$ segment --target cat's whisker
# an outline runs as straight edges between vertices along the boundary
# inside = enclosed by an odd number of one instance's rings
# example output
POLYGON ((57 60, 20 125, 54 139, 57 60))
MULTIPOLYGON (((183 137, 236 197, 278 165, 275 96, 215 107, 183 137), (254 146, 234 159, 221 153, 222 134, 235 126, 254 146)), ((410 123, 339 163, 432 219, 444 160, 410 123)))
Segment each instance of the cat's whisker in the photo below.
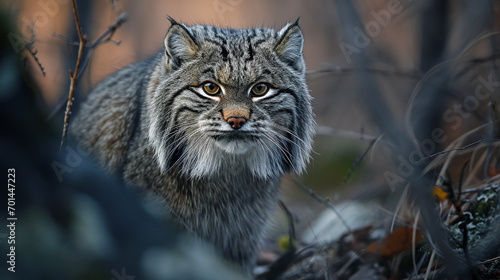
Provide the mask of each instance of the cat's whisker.
POLYGON ((286 132, 290 134, 305 145, 307 145, 307 143, 295 133, 289 129, 278 124, 273 123, 269 123, 269 125, 280 130, 284 132, 286 132))
MULTIPOLYGON (((169 168, 167 171, 167 172, 171 170, 175 167, 187 157, 187 154, 185 153, 183 153, 169 168)), ((172 152, 170 153, 172 153, 176 150, 172 150, 172 152)), ((170 155, 171 157, 171 154, 170 155)))
POLYGON ((270 135, 270 131, 266 131, 268 132, 262 132, 262 135, 272 142, 275 145, 283 152, 291 156, 292 158, 292 154, 288 151, 285 149, 287 148, 282 145, 283 144, 285 143, 279 139, 275 139, 271 133, 270 135))
MULTIPOLYGON (((311 158, 310 153, 303 148, 310 146, 301 138, 295 133, 289 129, 285 127, 278 124, 272 123, 268 123, 268 125, 272 127, 282 131, 291 135, 301 142, 304 146, 304 147, 300 145, 294 141, 290 139, 288 139, 306 154, 308 155, 308 158, 311 158)), ((319 153, 313 150, 312 147, 309 147, 309 148, 313 154, 319 155, 319 153)))
POLYGON ((167 140, 164 142, 166 142, 172 141, 173 142, 166 147, 169 148, 176 142, 179 141, 183 141, 184 139, 190 137, 188 136, 192 134, 192 131, 187 133, 186 132, 185 130, 181 130, 177 131, 168 136, 167 140))
POLYGON ((305 141, 302 139, 295 133, 291 130, 290 129, 278 124, 270 122, 268 122, 267 125, 272 126, 270 127, 276 128, 282 131, 286 132, 290 134, 294 137, 298 139, 303 143, 305 144, 305 141))
POLYGON ((197 123, 195 123, 187 126, 184 124, 175 124, 171 127, 162 131, 161 133, 164 134, 171 134, 167 140, 168 141, 171 136, 175 136, 178 134, 182 133, 191 129, 192 128, 199 126, 197 123), (183 128, 182 130, 179 128, 183 128), (172 132, 173 130, 173 134, 172 132))
POLYGON ((272 158, 274 158, 275 152, 276 151, 274 151, 267 145, 265 141, 259 138, 257 139, 260 146, 264 148, 269 152, 269 156, 272 158))
POLYGON ((258 138, 257 137, 257 142, 258 142, 260 146, 268 150, 269 154, 272 155, 274 154, 272 150, 270 148, 262 139, 258 138))
POLYGON ((288 142, 295 145, 295 146, 301 150, 305 153, 307 154, 307 151, 301 146, 292 140, 274 131, 270 130, 269 132, 275 134, 277 138, 282 139, 283 139, 288 142))
POLYGON ((188 125, 188 126, 180 124, 176 125, 171 129, 169 131, 171 132, 167 139, 166 139, 167 141, 178 136, 180 134, 184 134, 187 132, 188 132, 194 128, 196 129, 199 128, 199 125, 195 123, 195 124, 188 125), (184 129, 179 129, 179 128, 183 128, 184 129), (172 132, 173 130, 173 134, 172 132))
MULTIPOLYGON (((177 139, 173 139, 172 143, 169 144, 165 149, 169 151, 168 155, 167 153, 167 158, 170 158, 180 146, 188 140, 189 140, 189 136, 190 137, 196 133, 199 128, 188 134, 182 135, 178 138, 177 139), (175 147, 173 148, 171 147, 175 145, 175 147)), ((183 131, 177 131, 175 135, 171 135, 168 139, 171 139, 176 137, 185 132, 183 131)))
POLYGON ((278 148, 283 152, 283 154, 290 165, 294 170, 297 174, 297 170, 295 170, 295 168, 290 157, 293 157, 293 155, 285 149, 284 148, 280 146, 280 144, 273 140, 271 136, 266 133, 262 133, 263 136, 265 137, 274 144, 278 148))
POLYGON ((193 131, 180 137, 180 138, 173 142, 166 148, 171 150, 170 151, 167 157, 168 158, 184 143, 192 137, 197 133, 201 132, 203 129, 199 127, 193 131), (172 146, 177 143, 178 144, 174 147, 170 149, 171 145, 172 146))
MULTIPOLYGON (((185 160, 188 155, 187 153, 183 153, 174 163, 171 167, 170 169, 176 166, 181 162, 185 160)), ((193 147, 197 147, 197 145, 205 138, 201 137, 199 137, 195 139, 192 144, 193 147)), ((189 175, 192 176, 192 175, 193 174, 189 175)))

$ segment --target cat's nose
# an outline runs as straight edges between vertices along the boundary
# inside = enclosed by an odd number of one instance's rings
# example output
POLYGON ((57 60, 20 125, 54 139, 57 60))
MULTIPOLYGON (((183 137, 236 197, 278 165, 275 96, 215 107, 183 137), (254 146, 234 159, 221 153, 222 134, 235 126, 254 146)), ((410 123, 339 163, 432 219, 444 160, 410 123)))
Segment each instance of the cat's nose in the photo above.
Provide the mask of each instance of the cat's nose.
POLYGON ((248 120, 244 117, 240 116, 232 116, 228 118, 227 117, 226 121, 232 128, 236 130, 241 128, 246 122, 248 120))
POLYGON ((249 120, 250 116, 250 112, 248 109, 244 108, 226 108, 222 110, 222 119, 230 125, 234 130, 238 130, 239 129, 249 120))

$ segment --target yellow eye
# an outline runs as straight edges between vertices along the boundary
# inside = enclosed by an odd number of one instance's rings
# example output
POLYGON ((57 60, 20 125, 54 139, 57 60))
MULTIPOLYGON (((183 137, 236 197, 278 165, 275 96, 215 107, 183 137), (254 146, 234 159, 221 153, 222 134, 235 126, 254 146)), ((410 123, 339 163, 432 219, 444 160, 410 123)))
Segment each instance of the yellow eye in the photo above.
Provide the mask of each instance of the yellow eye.
POLYGON ((254 85, 251 90, 254 95, 258 96, 262 96, 268 92, 269 88, 269 86, 265 83, 259 83, 255 85, 254 85))
POLYGON ((208 94, 211 95, 215 95, 219 93, 220 91, 220 87, 216 84, 212 82, 204 82, 202 86, 204 91, 208 94))

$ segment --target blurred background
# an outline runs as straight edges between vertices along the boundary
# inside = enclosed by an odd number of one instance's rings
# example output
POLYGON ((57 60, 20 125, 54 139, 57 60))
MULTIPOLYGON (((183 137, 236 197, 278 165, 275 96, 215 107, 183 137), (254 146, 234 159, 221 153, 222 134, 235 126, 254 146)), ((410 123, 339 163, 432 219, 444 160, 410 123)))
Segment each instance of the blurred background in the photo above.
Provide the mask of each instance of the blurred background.
MULTIPOLYGON (((353 161, 370 142, 363 140, 363 134, 377 135, 377 129, 363 107, 363 100, 356 94, 354 72, 358 66, 354 65, 351 58, 376 46, 378 50, 371 65, 365 67, 374 69, 373 73, 379 81, 398 120, 402 119, 411 90, 422 75, 419 69, 419 47, 420 29, 416 5, 410 1, 396 1, 395 8, 387 9, 391 1, 356 1, 363 23, 374 23, 374 34, 367 35, 362 25, 361 46, 341 47, 344 40, 339 28, 338 10, 333 1, 248 1, 244 0, 182 1, 124 1, 79 1, 78 6, 83 29, 92 43, 124 12, 128 13, 128 20, 117 31, 112 39, 121 44, 105 43, 94 49, 87 67, 79 81, 75 99, 80 101, 94 85, 107 75, 128 64, 151 56, 163 47, 163 39, 170 25, 167 15, 187 24, 210 24, 222 27, 241 28, 261 26, 279 28, 298 18, 305 37, 304 55, 309 71, 308 79, 320 134, 316 140, 314 160, 307 177, 316 188, 337 189, 347 187, 343 182, 353 161), (342 130, 354 132, 356 134, 343 134, 342 130)), ((70 1, 7 0, 9 10, 17 16, 22 35, 30 36, 34 32, 34 47, 38 52, 36 56, 46 72, 45 77, 31 58, 27 57, 32 63, 28 66, 41 90, 48 113, 66 100, 69 85, 68 70, 74 68, 78 46, 72 43, 78 41, 70 1)), ((461 6, 450 5, 449 13, 457 13, 461 6)), ((369 179, 369 184, 373 186, 380 184, 369 179)), ((378 172, 369 168, 361 172, 378 172)), ((380 162, 373 167, 385 167, 380 162)))
MULTIPOLYGON (((310 242, 318 239, 317 217, 325 210, 325 203, 332 203, 353 228, 373 225, 386 231, 394 224, 395 216, 401 215, 401 224, 413 223, 414 209, 408 209, 407 217, 398 213, 415 175, 427 174, 428 181, 439 181, 442 174, 454 182, 464 179, 472 187, 496 177, 499 164, 498 130, 500 73, 498 69, 500 52, 500 1, 434 0, 423 1, 401 0, 312 1, 296 0, 187 0, 183 1, 165 0, 134 1, 130 0, 77 1, 82 28, 90 42, 94 42, 126 11, 128 19, 118 28, 111 41, 85 50, 85 69, 79 78, 75 96, 75 106, 84 99, 88 91, 107 75, 131 63, 151 56, 163 47, 163 39, 170 25, 167 16, 187 24, 209 24, 221 27, 244 28, 261 26, 278 28, 298 18, 305 37, 304 55, 308 69, 307 77, 317 123, 313 160, 303 176, 290 175, 283 179, 282 199, 293 214, 299 241, 310 242), (452 159, 436 156, 440 152, 475 144, 452 159), (310 189, 324 200, 320 202, 304 189, 310 189), (464 176, 463 165, 469 160, 469 172, 464 176)), ((12 18, 17 27, 4 41, 23 59, 23 66, 30 76, 38 94, 36 106, 44 120, 51 115, 44 125, 56 135, 62 127, 64 107, 67 100, 69 84, 68 69, 74 69, 78 48, 78 43, 71 2, 67 0, 2 0, 2 11, 12 18)), ((287 215, 279 208, 269 235, 269 251, 279 247, 275 240, 289 231, 287 215)), ((338 233, 323 233, 337 238, 347 230, 341 225, 338 233)))

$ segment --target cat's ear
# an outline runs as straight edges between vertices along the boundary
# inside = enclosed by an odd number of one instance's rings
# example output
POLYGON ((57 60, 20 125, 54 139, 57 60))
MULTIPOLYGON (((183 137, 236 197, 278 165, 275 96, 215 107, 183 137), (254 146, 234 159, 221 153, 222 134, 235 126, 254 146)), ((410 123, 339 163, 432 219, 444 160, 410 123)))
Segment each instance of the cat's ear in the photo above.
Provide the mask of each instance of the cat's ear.
POLYGON ((176 68, 180 67, 183 63, 194 58, 200 47, 197 44, 193 35, 185 25, 177 22, 171 18, 169 18, 172 24, 168 31, 164 42, 165 44, 166 52, 168 63, 172 68, 176 68))
POLYGON ((302 54, 304 38, 301 30, 298 24, 298 20, 294 23, 290 23, 278 31, 278 42, 275 47, 275 51, 278 55, 281 60, 298 70, 303 69, 303 58, 302 54))

